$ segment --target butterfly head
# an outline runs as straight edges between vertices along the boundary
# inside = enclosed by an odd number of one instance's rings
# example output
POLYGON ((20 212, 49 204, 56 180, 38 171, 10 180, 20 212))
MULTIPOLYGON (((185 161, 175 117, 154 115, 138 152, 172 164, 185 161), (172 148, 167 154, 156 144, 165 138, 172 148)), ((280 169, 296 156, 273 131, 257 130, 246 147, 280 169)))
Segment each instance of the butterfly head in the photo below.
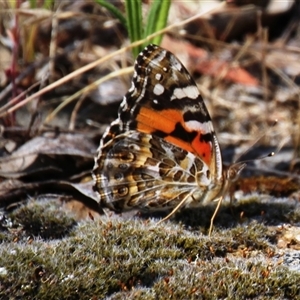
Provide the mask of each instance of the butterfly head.
POLYGON ((246 167, 246 163, 244 162, 238 162, 229 166, 228 168, 224 168, 224 178, 226 178, 226 181, 230 183, 233 182, 235 182, 238 178, 242 170, 246 167))

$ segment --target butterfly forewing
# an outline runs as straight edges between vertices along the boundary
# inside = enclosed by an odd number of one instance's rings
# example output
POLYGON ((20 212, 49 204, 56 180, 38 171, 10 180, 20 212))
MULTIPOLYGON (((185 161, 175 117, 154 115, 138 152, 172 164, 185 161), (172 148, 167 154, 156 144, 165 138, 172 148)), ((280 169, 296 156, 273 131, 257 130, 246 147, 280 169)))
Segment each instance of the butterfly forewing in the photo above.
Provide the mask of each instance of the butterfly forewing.
POLYGON ((122 130, 135 130, 156 135, 166 139, 170 142, 198 155, 209 165, 214 159, 214 147, 219 145, 215 141, 215 136, 211 120, 202 98, 194 81, 185 68, 177 59, 173 54, 155 45, 150 45, 138 56, 135 66, 135 72, 133 78, 133 85, 125 97, 119 112, 119 117, 123 125, 122 130))

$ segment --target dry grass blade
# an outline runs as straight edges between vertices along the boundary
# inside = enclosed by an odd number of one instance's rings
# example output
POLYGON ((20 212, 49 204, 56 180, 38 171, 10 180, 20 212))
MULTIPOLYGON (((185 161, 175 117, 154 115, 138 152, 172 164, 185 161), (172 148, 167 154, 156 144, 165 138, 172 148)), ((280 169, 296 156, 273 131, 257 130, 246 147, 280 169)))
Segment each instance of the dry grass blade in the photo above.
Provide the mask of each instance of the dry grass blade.
POLYGON ((112 72, 89 85, 66 99, 46 118, 44 123, 46 124, 52 120, 58 112, 71 102, 75 100, 82 95, 88 93, 94 89, 95 89, 101 84, 113 78, 132 73, 133 69, 133 67, 128 67, 123 69, 122 69, 112 72))
MULTIPOLYGON (((34 99, 39 97, 52 90, 76 77, 93 68, 110 59, 115 56, 119 55, 136 46, 144 44, 147 40, 151 40, 152 38, 167 32, 177 27, 180 27, 194 20, 207 13, 206 11, 205 13, 201 13, 194 16, 184 21, 178 23, 174 25, 171 25, 162 30, 159 31, 149 36, 145 39, 135 42, 128 46, 109 54, 104 57, 97 60, 73 72, 54 82, 50 84, 46 87, 25 99, 21 101, 17 104, 9 108, 1 109, 0 107, 0 118, 8 115, 12 113, 21 107, 28 103, 34 99)), ((12 102, 15 103, 16 99, 12 99, 12 102)), ((211 10, 214 11, 215 9, 211 10)))

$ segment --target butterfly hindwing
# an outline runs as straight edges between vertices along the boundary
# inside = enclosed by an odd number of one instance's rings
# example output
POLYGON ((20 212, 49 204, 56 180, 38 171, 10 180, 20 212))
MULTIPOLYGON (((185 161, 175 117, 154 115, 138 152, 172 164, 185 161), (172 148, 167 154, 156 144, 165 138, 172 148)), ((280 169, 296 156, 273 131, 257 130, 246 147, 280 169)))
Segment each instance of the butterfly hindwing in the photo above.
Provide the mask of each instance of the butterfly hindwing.
POLYGON ((204 191, 208 189, 211 183, 211 179, 207 177, 208 168, 202 161, 193 154, 187 151, 169 143, 158 137, 135 131, 130 131, 125 134, 121 134, 106 144, 102 149, 102 154, 106 159, 101 160, 97 170, 93 170, 98 174, 97 181, 97 188, 101 197, 101 206, 107 206, 114 210, 118 211, 127 210, 131 208, 137 208, 145 210, 159 210, 173 207, 189 194, 190 196, 186 201, 187 206, 196 199, 192 197, 199 189, 199 182, 201 182, 202 192, 203 198, 198 199, 199 202, 203 201, 206 194, 204 191))

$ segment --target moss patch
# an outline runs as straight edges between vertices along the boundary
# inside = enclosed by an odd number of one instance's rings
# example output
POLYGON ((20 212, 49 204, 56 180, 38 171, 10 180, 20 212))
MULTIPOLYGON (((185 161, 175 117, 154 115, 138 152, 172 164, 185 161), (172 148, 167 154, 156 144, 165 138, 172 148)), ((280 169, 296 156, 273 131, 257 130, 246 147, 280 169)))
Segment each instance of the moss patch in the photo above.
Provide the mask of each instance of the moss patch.
POLYGON ((12 212, 7 214, 2 213, 0 220, 0 241, 18 241, 26 241, 35 237, 39 237, 45 239, 56 239, 61 238, 68 234, 76 224, 75 220, 63 210, 61 208, 57 201, 30 201, 29 203, 18 208, 12 212))
POLYGON ((0 298, 45 299, 138 299, 235 299, 256 298, 260 299, 277 298, 294 299, 300 296, 300 273, 292 271, 282 265, 276 244, 276 230, 267 223, 279 223, 281 218, 286 219, 291 213, 294 221, 298 222, 297 210, 292 211, 290 205, 276 204, 265 206, 251 199, 236 206, 232 209, 224 203, 216 219, 212 238, 206 234, 214 207, 207 207, 197 210, 187 210, 177 215, 173 220, 157 225, 157 219, 137 218, 125 221, 121 218, 105 218, 81 222, 77 226, 73 218, 64 212, 56 202, 30 202, 11 213, 1 215, 0 237, 2 242, 0 250, 0 298), (260 214, 263 206, 269 214, 260 214), (280 214, 276 211, 275 206, 280 208, 280 214), (236 211, 245 212, 242 216, 236 211))
MULTIPOLYGON (((8 297, 27 299, 165 299, 234 299, 257 298, 261 299, 274 298, 294 299, 300 296, 300 274, 278 264, 278 259, 274 256, 276 251, 275 246, 272 242, 274 233, 264 225, 254 221, 241 225, 224 229, 216 227, 211 238, 201 233, 201 229, 191 228, 172 220, 157 226, 157 220, 136 219, 125 221, 120 218, 109 219, 105 217, 100 220, 80 222, 75 228, 68 217, 56 215, 58 224, 65 222, 68 234, 64 233, 64 239, 56 240, 36 238, 28 240, 20 239, 2 244, 0 251, 0 294, 3 298, 8 297)), ((13 222, 22 221, 21 216, 29 216, 22 207, 9 216, 13 222)), ((40 219, 49 224, 49 219, 45 218, 45 212, 38 204, 29 204, 26 209, 33 208, 42 215, 40 219)), ((44 231, 45 222, 35 227, 44 231)), ((49 204, 48 211, 54 211, 53 206, 49 204)), ((60 225, 58 230, 61 237, 62 231, 60 225)), ((25 234, 34 234, 26 229, 25 234)), ((47 236, 53 238, 54 233, 47 236)))

